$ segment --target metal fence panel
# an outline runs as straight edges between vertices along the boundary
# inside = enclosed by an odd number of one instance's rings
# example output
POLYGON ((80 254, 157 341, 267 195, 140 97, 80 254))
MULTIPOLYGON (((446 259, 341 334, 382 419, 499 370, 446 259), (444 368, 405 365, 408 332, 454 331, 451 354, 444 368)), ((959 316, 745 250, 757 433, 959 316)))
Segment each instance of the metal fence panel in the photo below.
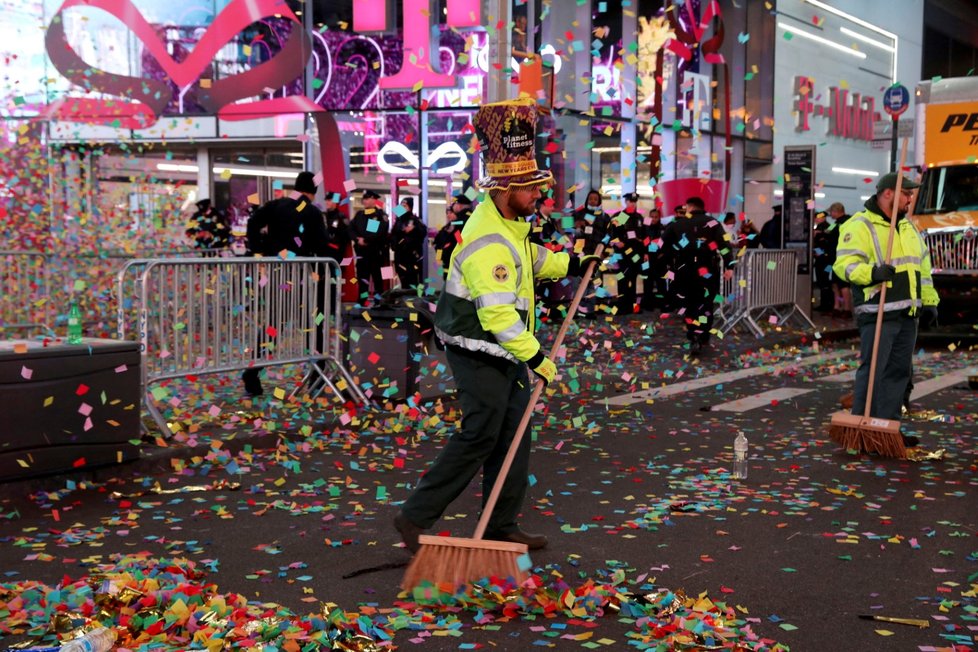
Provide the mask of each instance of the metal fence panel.
MULTIPOLYGON (((307 377, 316 376, 339 397, 368 402, 341 362, 340 337, 342 329, 339 285, 342 281, 338 264, 333 259, 293 258, 288 260, 248 258, 227 259, 195 258, 133 261, 118 273, 121 304, 128 307, 122 312, 138 314, 137 331, 141 349, 144 398, 147 409, 164 432, 170 432, 153 399, 149 386, 161 380, 199 374, 237 371, 249 368, 300 363, 308 367, 307 377), (126 288, 131 286, 134 271, 138 271, 139 293, 134 305, 127 301, 126 288)), ((120 338, 129 337, 129 318, 124 315, 119 320, 120 338)))
POLYGON ((814 325, 797 304, 796 265, 797 252, 793 250, 750 249, 738 257, 733 279, 723 282, 725 304, 719 314, 720 320, 718 327, 722 333, 726 334, 742 323, 746 324, 749 330, 758 337, 763 337, 764 331, 757 320, 767 313, 773 313, 779 323, 786 323, 791 317, 796 317, 813 329, 814 325))
POLYGON ((41 330, 50 331, 52 324, 52 306, 50 288, 50 273, 48 256, 42 252, 32 251, 0 251, 0 333, 22 333, 26 331, 41 330))

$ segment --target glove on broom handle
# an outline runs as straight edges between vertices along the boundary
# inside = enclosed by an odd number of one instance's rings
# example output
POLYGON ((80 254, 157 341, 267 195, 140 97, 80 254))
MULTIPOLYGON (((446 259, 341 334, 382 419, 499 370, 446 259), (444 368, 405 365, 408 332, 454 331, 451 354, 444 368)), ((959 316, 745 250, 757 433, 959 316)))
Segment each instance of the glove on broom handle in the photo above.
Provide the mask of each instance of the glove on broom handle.
MULTIPOLYGON (((883 281, 879 295, 879 308, 877 314, 866 399, 864 413, 864 418, 869 418, 872 405, 878 354, 878 347, 880 339, 884 313, 883 309, 885 302, 888 281, 883 281)), ((904 138, 901 150, 900 160, 897 169, 897 178, 891 210, 888 240, 884 264, 889 265, 891 260, 897 221, 899 203, 901 198, 903 175, 903 168, 906 157, 908 145, 908 139, 904 138)))
MULTIPOLYGON (((490 494, 484 507, 473 538, 482 540, 492 513, 528 425, 536 404, 543 392, 545 385, 542 379, 538 379, 506 455, 490 494)), ((549 356, 551 360, 556 356, 582 299, 589 285, 598 260, 592 260, 588 266, 581 280, 552 346, 549 356)), ((604 248, 604 244, 599 244, 594 252, 596 256, 601 257, 604 248)))

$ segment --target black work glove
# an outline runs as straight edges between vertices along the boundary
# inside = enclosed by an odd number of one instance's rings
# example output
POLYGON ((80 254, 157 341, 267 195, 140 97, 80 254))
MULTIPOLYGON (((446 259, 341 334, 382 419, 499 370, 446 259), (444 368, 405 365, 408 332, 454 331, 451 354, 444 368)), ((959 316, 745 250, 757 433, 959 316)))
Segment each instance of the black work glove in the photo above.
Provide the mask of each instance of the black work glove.
POLYGON ((878 283, 891 281, 896 276, 896 271, 894 266, 887 264, 882 264, 880 265, 875 265, 872 270, 871 277, 873 282, 878 283))
POLYGON ((936 306, 924 306, 921 310, 919 318, 919 322, 920 326, 923 330, 927 330, 938 325, 938 311, 936 306))
POLYGON ((589 266, 593 261, 600 269, 601 261, 601 257, 592 254, 589 254, 578 257, 571 254, 568 269, 568 276, 583 276, 586 272, 589 266))

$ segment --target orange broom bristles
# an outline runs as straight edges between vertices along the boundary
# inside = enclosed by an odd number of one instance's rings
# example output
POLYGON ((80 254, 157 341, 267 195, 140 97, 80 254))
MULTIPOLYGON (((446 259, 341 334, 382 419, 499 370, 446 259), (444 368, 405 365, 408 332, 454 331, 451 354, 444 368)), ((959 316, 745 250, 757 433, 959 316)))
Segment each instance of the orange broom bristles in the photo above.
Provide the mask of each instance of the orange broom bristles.
POLYGON ((512 578, 519 585, 528 578, 529 560, 527 546, 523 544, 482 539, 474 539, 421 535, 419 539, 420 547, 408 566, 401 584, 402 588, 409 591, 425 583, 455 591, 459 587, 487 577, 512 578))
MULTIPOLYGON (((544 384, 542 380, 537 380, 488 498, 473 537, 469 539, 423 535, 419 536, 419 550, 415 553, 402 581, 402 588, 409 591, 425 582, 438 586, 448 583, 453 589, 486 577, 512 578, 521 585, 528 577, 527 571, 531 566, 526 545, 483 539, 488 523, 538 400, 543 394, 544 384)), ((550 354, 551 359, 556 357, 580 303, 589 286, 596 264, 594 260, 588 265, 553 343, 550 354)), ((605 245, 597 245, 595 256, 600 259, 605 245)))
POLYGON ((853 449, 901 459, 906 459, 906 450, 898 421, 855 415, 845 412, 837 412, 832 417, 829 433, 831 439, 848 449, 853 449))

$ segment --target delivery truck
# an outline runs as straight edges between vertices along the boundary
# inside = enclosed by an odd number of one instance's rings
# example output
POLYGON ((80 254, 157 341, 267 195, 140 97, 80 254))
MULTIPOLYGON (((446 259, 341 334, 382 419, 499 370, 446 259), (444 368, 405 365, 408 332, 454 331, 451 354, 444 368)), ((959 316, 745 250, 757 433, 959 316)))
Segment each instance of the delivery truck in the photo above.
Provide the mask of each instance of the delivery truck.
POLYGON ((942 324, 978 324, 978 77, 933 79, 922 82, 916 88, 915 154, 917 166, 922 170, 921 186, 916 195, 911 218, 925 236, 930 250, 935 286, 941 298, 940 319, 942 324))

